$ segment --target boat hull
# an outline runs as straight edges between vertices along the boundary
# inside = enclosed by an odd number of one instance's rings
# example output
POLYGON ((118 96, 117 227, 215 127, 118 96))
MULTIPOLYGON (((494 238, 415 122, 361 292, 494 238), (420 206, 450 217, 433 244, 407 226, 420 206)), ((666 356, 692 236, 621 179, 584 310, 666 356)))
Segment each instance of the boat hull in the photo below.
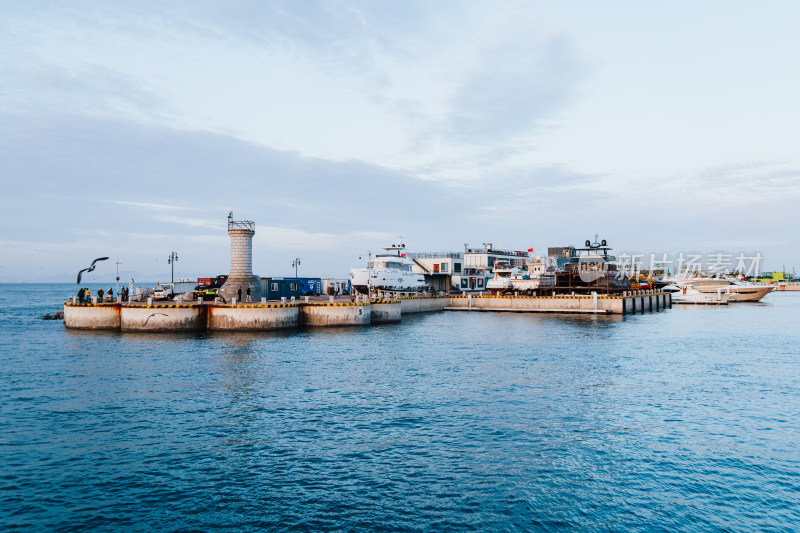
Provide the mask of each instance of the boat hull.
MULTIPOLYGON (((765 295, 773 291, 771 287, 757 287, 732 286, 721 288, 724 295, 730 290, 730 294, 729 301, 734 302, 759 302, 765 295)), ((716 294, 720 287, 697 286, 697 289, 704 294, 716 294)))
POLYGON ((385 291, 422 292, 428 288, 423 275, 411 272, 398 272, 390 270, 350 269, 351 284, 354 290, 363 294, 367 294, 370 288, 385 291))

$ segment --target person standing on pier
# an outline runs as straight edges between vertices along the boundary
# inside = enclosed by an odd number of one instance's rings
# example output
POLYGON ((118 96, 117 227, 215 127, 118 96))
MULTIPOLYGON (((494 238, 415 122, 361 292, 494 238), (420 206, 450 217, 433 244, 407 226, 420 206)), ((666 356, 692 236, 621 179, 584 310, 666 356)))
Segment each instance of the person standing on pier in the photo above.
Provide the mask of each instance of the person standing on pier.
POLYGON ((246 292, 246 297, 247 302, 251 302, 251 288, 252 287, 248 286, 246 292))
POLYGON ((97 290, 98 303, 102 303, 103 301, 104 292, 102 288, 101 288, 97 290))
POLYGON ((242 291, 240 286, 237 291, 237 300, 240 304, 241 303, 242 291))
POLYGON ((79 303, 82 304, 83 304, 86 297, 86 290, 83 288, 82 288, 78 291, 78 295, 79 303))

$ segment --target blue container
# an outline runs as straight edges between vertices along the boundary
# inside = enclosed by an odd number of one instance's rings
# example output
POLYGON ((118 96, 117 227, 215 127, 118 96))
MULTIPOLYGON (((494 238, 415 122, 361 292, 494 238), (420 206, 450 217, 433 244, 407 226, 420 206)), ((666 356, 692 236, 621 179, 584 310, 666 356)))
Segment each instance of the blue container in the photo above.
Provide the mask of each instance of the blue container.
POLYGON ((302 296, 321 295, 322 287, 321 278, 317 278, 297 277, 298 278, 264 278, 262 281, 262 294, 266 296, 268 300, 277 300, 283 297, 289 299, 292 297, 298 298, 302 296))

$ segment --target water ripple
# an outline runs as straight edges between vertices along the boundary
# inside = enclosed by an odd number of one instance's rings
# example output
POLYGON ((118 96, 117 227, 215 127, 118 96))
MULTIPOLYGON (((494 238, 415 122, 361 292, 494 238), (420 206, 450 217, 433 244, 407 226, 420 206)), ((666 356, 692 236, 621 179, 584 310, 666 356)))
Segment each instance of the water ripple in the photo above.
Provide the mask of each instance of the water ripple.
POLYGON ((764 305, 672 310, 662 313, 622 317, 446 313, 404 317, 402 325, 259 334, 153 335, 65 331, 61 323, 41 320, 72 286, 0 286, 0 465, 0 525, 4 530, 303 531, 617 531, 792 531, 800 521, 800 456, 796 451, 800 428, 796 350, 800 336, 794 325, 800 315, 800 294, 768 295, 764 305))

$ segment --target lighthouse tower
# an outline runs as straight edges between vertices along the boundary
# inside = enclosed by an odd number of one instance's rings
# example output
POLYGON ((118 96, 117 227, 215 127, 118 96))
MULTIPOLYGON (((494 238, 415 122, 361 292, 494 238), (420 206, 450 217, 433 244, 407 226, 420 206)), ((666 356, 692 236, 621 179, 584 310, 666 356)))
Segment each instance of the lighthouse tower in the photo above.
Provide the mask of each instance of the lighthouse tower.
POLYGON ((228 233, 231 239, 231 267, 229 277, 219 291, 225 302, 229 303, 237 297, 241 288, 241 299, 244 303, 247 299, 247 289, 250 288, 250 301, 257 302, 261 297, 261 279, 252 273, 252 238, 255 233, 255 223, 251 221, 233 221, 232 211, 228 214, 228 233))

